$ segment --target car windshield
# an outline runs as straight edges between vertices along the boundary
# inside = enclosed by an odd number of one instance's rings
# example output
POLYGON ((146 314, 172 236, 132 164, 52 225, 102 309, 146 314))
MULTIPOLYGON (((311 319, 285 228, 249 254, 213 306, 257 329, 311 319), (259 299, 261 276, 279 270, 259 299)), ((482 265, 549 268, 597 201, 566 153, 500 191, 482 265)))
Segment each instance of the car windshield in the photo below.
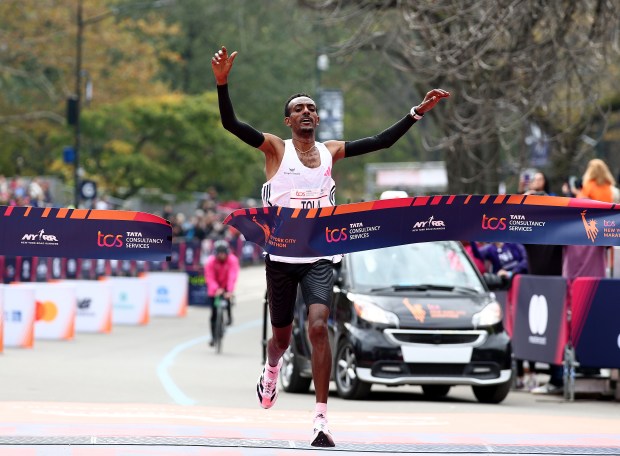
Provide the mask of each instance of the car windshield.
POLYGON ((451 241, 439 242, 418 243, 352 253, 349 256, 351 267, 352 278, 355 288, 363 290, 380 289, 396 289, 409 287, 423 289, 442 289, 467 288, 481 292, 484 288, 478 275, 464 250, 458 242, 451 241))

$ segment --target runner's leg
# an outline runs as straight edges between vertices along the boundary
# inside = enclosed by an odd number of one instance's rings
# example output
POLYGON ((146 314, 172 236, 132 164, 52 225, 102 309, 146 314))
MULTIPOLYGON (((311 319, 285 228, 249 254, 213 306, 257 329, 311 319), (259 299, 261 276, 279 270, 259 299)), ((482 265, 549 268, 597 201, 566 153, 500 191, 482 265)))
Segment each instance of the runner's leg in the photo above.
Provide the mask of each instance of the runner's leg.
POLYGON ((316 403, 326 403, 328 398, 332 362, 332 358, 328 335, 327 322, 329 311, 328 307, 323 304, 311 304, 309 307, 308 319, 309 323, 308 329, 310 341, 312 346, 312 355, 311 360, 316 399, 316 403))
POLYGON ((271 408, 278 398, 277 382, 279 371, 282 364, 282 356, 290 344, 294 314, 294 309, 297 287, 297 268, 293 265, 277 262, 273 262, 266 258, 266 266, 267 288, 270 316, 272 327, 272 336, 267 343, 267 360, 257 383, 257 394, 260 405, 264 408, 271 408))

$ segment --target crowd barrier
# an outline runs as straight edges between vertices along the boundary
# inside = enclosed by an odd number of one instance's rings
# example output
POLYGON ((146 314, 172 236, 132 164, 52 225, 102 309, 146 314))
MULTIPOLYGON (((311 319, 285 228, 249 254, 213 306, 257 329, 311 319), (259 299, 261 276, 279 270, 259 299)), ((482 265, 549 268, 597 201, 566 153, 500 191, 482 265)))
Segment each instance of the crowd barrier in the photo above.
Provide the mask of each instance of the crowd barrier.
MULTIPOLYGON (((186 315, 188 305, 206 305, 207 297, 203 266, 205 245, 198 242, 181 242, 173 243, 171 260, 167 262, 75 259, 42 257, 10 257, 0 256, 0 353, 7 347, 33 348, 37 339, 71 340, 78 333, 111 333, 114 325, 146 325, 152 316, 181 317, 186 315)), ((260 248, 240 240, 231 244, 231 248, 238 255, 244 264, 256 262, 260 257, 260 248)))
POLYGON ((0 354, 6 347, 33 348, 38 340, 73 340, 77 333, 111 333, 114 325, 146 325, 152 316, 171 317, 182 317, 186 315, 188 302, 188 276, 186 272, 143 272, 136 277, 116 276, 104 276, 96 280, 59 279, 46 282, 15 282, 8 284, 0 284, 0 354))
POLYGON ((34 288, 19 287, 14 285, 3 285, 1 290, 3 305, 3 327, 4 325, 3 343, 5 347, 14 347, 29 348, 33 347, 34 341, 34 331, 36 316, 36 305, 35 292, 34 288))
MULTIPOLYGON (((204 277, 203 263, 209 248, 210 242, 205 245, 197 241, 181 241, 173 243, 170 262, 102 260, 26 257, 8 257, 0 256, 0 284, 44 282, 59 280, 97 280, 104 277, 135 277, 143 274, 173 272, 184 272, 187 276, 187 304, 192 305, 207 305, 206 287, 204 277)), ((262 258, 262 250, 254 244, 238 239, 231 242, 232 251, 238 256, 242 265, 258 263, 262 258)))
POLYGON ((564 366, 565 387, 564 392, 566 399, 574 399, 576 366, 592 368, 615 369, 620 368, 620 309, 614 297, 620 295, 620 278, 592 278, 582 277, 572 281, 556 276, 519 275, 514 278, 510 291, 497 294, 504 308, 504 323, 512 339, 514 355, 520 359, 564 366))
POLYGON ((113 310, 112 289, 108 282, 104 280, 67 280, 66 282, 75 287, 77 304, 76 314, 75 327, 77 333, 109 333, 112 329, 112 320, 113 310))

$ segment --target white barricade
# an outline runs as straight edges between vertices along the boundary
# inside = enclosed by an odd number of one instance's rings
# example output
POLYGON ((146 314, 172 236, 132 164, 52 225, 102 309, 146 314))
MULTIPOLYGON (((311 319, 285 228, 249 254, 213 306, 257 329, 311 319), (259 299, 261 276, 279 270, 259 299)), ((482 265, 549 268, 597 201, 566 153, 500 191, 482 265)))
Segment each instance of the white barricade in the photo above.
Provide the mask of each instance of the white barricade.
POLYGON ((112 326, 113 305, 112 286, 108 280, 76 280, 66 282, 75 285, 76 291, 77 305, 75 330, 79 333, 81 332, 90 333, 110 333, 112 326))
POLYGON ((58 282, 52 282, 48 283, 32 283, 27 286, 34 288, 35 292, 36 306, 35 339, 70 340, 74 338, 75 332, 76 306, 77 308, 76 291, 75 286, 66 283, 58 282))
POLYGON ((2 293, 4 297, 4 334, 3 339, 5 347, 11 347, 32 348, 34 343, 34 332, 36 313, 36 305, 35 292, 34 288, 25 286, 11 284, 3 287, 2 293))
POLYGON ((144 275, 148 283, 150 302, 150 316, 185 316, 187 312, 189 284, 188 274, 184 272, 149 272, 144 275))
POLYGON ((113 308, 112 313, 112 324, 135 325, 143 325, 148 323, 149 319, 149 306, 148 287, 147 280, 142 277, 106 277, 104 281, 109 283, 111 287, 113 308))

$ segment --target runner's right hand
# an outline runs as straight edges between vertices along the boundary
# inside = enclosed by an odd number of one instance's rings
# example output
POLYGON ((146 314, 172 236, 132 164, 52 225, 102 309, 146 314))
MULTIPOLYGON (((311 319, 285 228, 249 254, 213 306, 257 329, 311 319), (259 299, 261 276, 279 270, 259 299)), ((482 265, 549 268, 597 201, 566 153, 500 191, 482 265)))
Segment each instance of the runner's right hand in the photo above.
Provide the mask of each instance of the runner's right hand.
POLYGON ((214 54, 211 62, 212 64, 212 68, 217 84, 220 85, 226 84, 227 82, 228 75, 232 67, 234 60, 237 55, 237 51, 235 51, 229 55, 225 46, 222 46, 222 48, 214 54))

